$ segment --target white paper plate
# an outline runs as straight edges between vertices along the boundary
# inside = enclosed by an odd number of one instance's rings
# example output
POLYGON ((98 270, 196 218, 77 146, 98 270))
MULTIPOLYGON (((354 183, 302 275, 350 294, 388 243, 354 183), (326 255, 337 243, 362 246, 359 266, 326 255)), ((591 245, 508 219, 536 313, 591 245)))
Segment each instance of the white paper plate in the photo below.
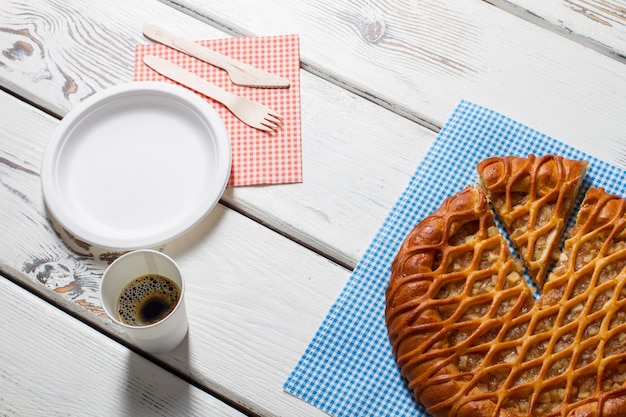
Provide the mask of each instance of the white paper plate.
POLYGON ((177 237, 197 224, 216 204, 223 193, 230 174, 231 152, 228 134, 222 121, 210 105, 192 92, 174 85, 152 82, 138 82, 111 87, 94 95, 71 111, 61 122, 50 141, 43 157, 41 176, 44 197, 49 210, 62 226, 78 238, 99 247, 122 250, 156 246, 177 237))

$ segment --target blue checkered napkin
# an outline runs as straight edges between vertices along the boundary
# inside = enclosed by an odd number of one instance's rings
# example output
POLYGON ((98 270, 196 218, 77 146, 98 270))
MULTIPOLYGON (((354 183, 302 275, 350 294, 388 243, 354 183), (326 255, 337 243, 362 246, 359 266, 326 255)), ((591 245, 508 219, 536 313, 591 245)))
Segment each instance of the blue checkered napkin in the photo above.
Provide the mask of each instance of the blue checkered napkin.
POLYGON ((524 156, 530 153, 538 155, 552 153, 575 159, 587 159, 590 165, 584 186, 600 186, 612 193, 626 196, 626 172, 590 156, 500 114, 469 102, 462 101, 442 130, 362 258, 301 359, 284 385, 286 391, 335 416, 428 416, 422 406, 415 401, 400 374, 393 357, 384 320, 385 292, 389 277, 391 263, 403 239, 417 223, 437 208, 445 198, 476 182, 476 165, 483 159, 491 156, 510 155, 524 156))

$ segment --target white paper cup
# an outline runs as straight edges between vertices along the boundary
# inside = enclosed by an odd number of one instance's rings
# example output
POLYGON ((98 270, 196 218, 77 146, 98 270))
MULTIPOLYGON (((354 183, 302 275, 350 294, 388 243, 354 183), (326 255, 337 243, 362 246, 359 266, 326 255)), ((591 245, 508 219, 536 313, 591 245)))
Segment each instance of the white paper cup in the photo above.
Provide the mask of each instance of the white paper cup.
POLYGON ((152 353, 163 353, 174 349, 184 338, 188 330, 188 322, 184 299, 184 281, 180 270, 176 263, 168 256, 158 251, 143 249, 125 254, 113 262, 106 270, 102 278, 100 289, 100 296, 103 309, 112 320, 124 328, 126 333, 139 349, 152 353), (118 317, 116 306, 117 300, 124 288, 132 281, 147 274, 156 274, 164 276, 175 282, 181 291, 177 304, 169 314, 152 324, 135 326, 123 323, 118 317))

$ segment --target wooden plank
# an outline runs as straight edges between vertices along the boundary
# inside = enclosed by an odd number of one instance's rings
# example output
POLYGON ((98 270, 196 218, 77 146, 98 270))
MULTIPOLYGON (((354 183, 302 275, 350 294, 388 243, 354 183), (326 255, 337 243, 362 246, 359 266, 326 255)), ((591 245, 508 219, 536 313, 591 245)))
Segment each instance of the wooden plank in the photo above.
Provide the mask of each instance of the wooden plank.
POLYGON ((559 33, 573 40, 623 62, 626 62, 626 1, 622 0, 560 0, 544 1, 522 0, 485 0, 490 3, 529 21, 559 33))
POLYGON ((179 0, 168 4, 239 34, 300 33, 303 67, 399 113, 430 126, 441 126, 460 99, 467 99, 494 109, 601 158, 626 164, 626 144, 623 140, 626 123, 622 109, 626 108, 626 82, 624 64, 479 0, 467 0, 371 2, 362 0, 301 2, 274 0, 271 5, 253 0, 237 0, 226 2, 208 2, 201 0, 179 0))
MULTIPOLYGON (((433 132, 392 112, 382 110, 375 104, 302 71, 302 112, 304 183, 269 187, 243 187, 227 190, 223 200, 230 206, 350 267, 355 265, 435 136, 433 132)), ((0 84, 56 114, 62 115, 87 96, 108 86, 132 80, 134 44, 149 41, 140 34, 145 22, 159 23, 192 37, 223 37, 228 35, 157 2, 125 2, 123 7, 116 1, 75 3, 63 6, 42 0, 35 2, 10 1, 0 12, 0 43, 5 55, 0 55, 0 84)), ((11 125, 15 132, 4 136, 9 140, 19 135, 25 121, 10 119, 2 122, 11 125)), ((40 133, 43 141, 52 133, 53 125, 40 133)))
MULTIPOLYGON (((251 412, 263 415, 325 415, 312 406, 282 391, 282 385, 295 365, 349 276, 349 271, 258 223, 219 204, 207 217, 190 232, 160 248, 178 261, 187 279, 187 307, 190 325, 189 336, 178 349, 166 355, 159 355, 159 359, 193 379, 197 384, 230 399, 251 412)), ((116 254, 96 248, 82 245, 57 226, 47 214, 42 196, 38 170, 45 142, 59 121, 4 93, 0 93, 0 111, 12 117, 3 120, 0 134, 0 271, 13 277, 51 302, 73 312, 104 332, 128 340, 119 328, 108 321, 100 307, 98 292, 101 273, 116 254)))
POLYGON ((73 416, 96 415, 138 415, 239 416, 243 414, 110 339, 0 276, 0 291, 2 298, 0 305, 0 350, 2 354, 0 370, 0 415, 60 415, 73 416))
MULTIPOLYGON (((203 16, 223 28, 247 28, 252 33, 296 32, 301 35, 305 68, 374 101, 431 126, 440 126, 461 97, 484 103, 550 133, 610 161, 623 162, 622 144, 623 68, 620 64, 477 1, 416 3, 402 6, 322 2, 307 5, 276 2, 267 17, 257 2, 240 1, 201 5, 216 8, 203 16), (376 23, 383 15, 383 36, 377 39, 376 23)), ((221 205, 192 233, 164 248, 189 269, 195 296, 190 297, 191 332, 187 344, 162 359, 191 377, 262 415, 315 415, 315 410, 279 390, 349 273, 221 205)), ((303 72, 303 128, 305 136, 305 184, 229 190, 228 204, 348 265, 355 263, 435 134, 319 78, 303 72)), ((60 4, 45 2, 9 2, 0 11, 1 85, 60 115, 93 92, 131 79, 133 44, 144 41, 139 30, 147 20, 171 26, 192 37, 225 36, 219 31, 157 2, 112 1, 60 4)), ((110 255, 80 246, 53 230, 45 213, 37 175, 41 151, 56 124, 55 120, 2 93, 0 111, 12 117, 3 119, 0 131, 0 222, 3 228, 2 269, 101 327, 103 322, 95 300, 99 275, 110 255)))

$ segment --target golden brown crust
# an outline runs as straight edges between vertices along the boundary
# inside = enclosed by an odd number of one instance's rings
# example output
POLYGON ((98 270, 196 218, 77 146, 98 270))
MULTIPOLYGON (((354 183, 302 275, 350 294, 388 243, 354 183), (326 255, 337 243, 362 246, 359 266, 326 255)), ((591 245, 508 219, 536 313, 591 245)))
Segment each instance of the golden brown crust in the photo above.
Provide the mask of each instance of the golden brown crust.
POLYGON ((539 287, 543 286, 549 267, 558 254, 558 247, 568 219, 571 214, 586 168, 586 162, 567 159, 560 156, 551 155, 541 156, 530 155, 526 157, 505 156, 489 158, 479 163, 477 167, 481 182, 500 219, 508 231, 511 240, 520 253, 521 257, 529 272, 539 287))
POLYGON ((445 201, 440 208, 418 225, 407 237, 392 266, 392 279, 387 290, 386 318, 391 342, 400 368, 417 398, 433 416, 474 416, 480 409, 484 415, 490 415, 498 400, 497 396, 485 394, 467 382, 471 375, 472 357, 487 354, 494 337, 494 323, 503 318, 512 318, 513 313, 522 311, 532 298, 531 291, 524 283, 502 237, 498 233, 483 190, 477 188, 469 188, 445 201), (505 294, 500 306, 492 311, 485 310, 494 302, 496 289, 505 294))
POLYGON ((483 191, 479 188, 468 188, 446 200, 433 214, 422 221, 406 238, 393 262, 391 278, 386 294, 387 304, 385 314, 390 339, 400 370, 417 398, 434 417, 536 417, 555 416, 578 417, 613 417, 626 415, 626 200, 597 189, 588 190, 559 262, 548 279, 540 302, 533 301, 531 290, 521 277, 502 237, 496 229, 483 191))

